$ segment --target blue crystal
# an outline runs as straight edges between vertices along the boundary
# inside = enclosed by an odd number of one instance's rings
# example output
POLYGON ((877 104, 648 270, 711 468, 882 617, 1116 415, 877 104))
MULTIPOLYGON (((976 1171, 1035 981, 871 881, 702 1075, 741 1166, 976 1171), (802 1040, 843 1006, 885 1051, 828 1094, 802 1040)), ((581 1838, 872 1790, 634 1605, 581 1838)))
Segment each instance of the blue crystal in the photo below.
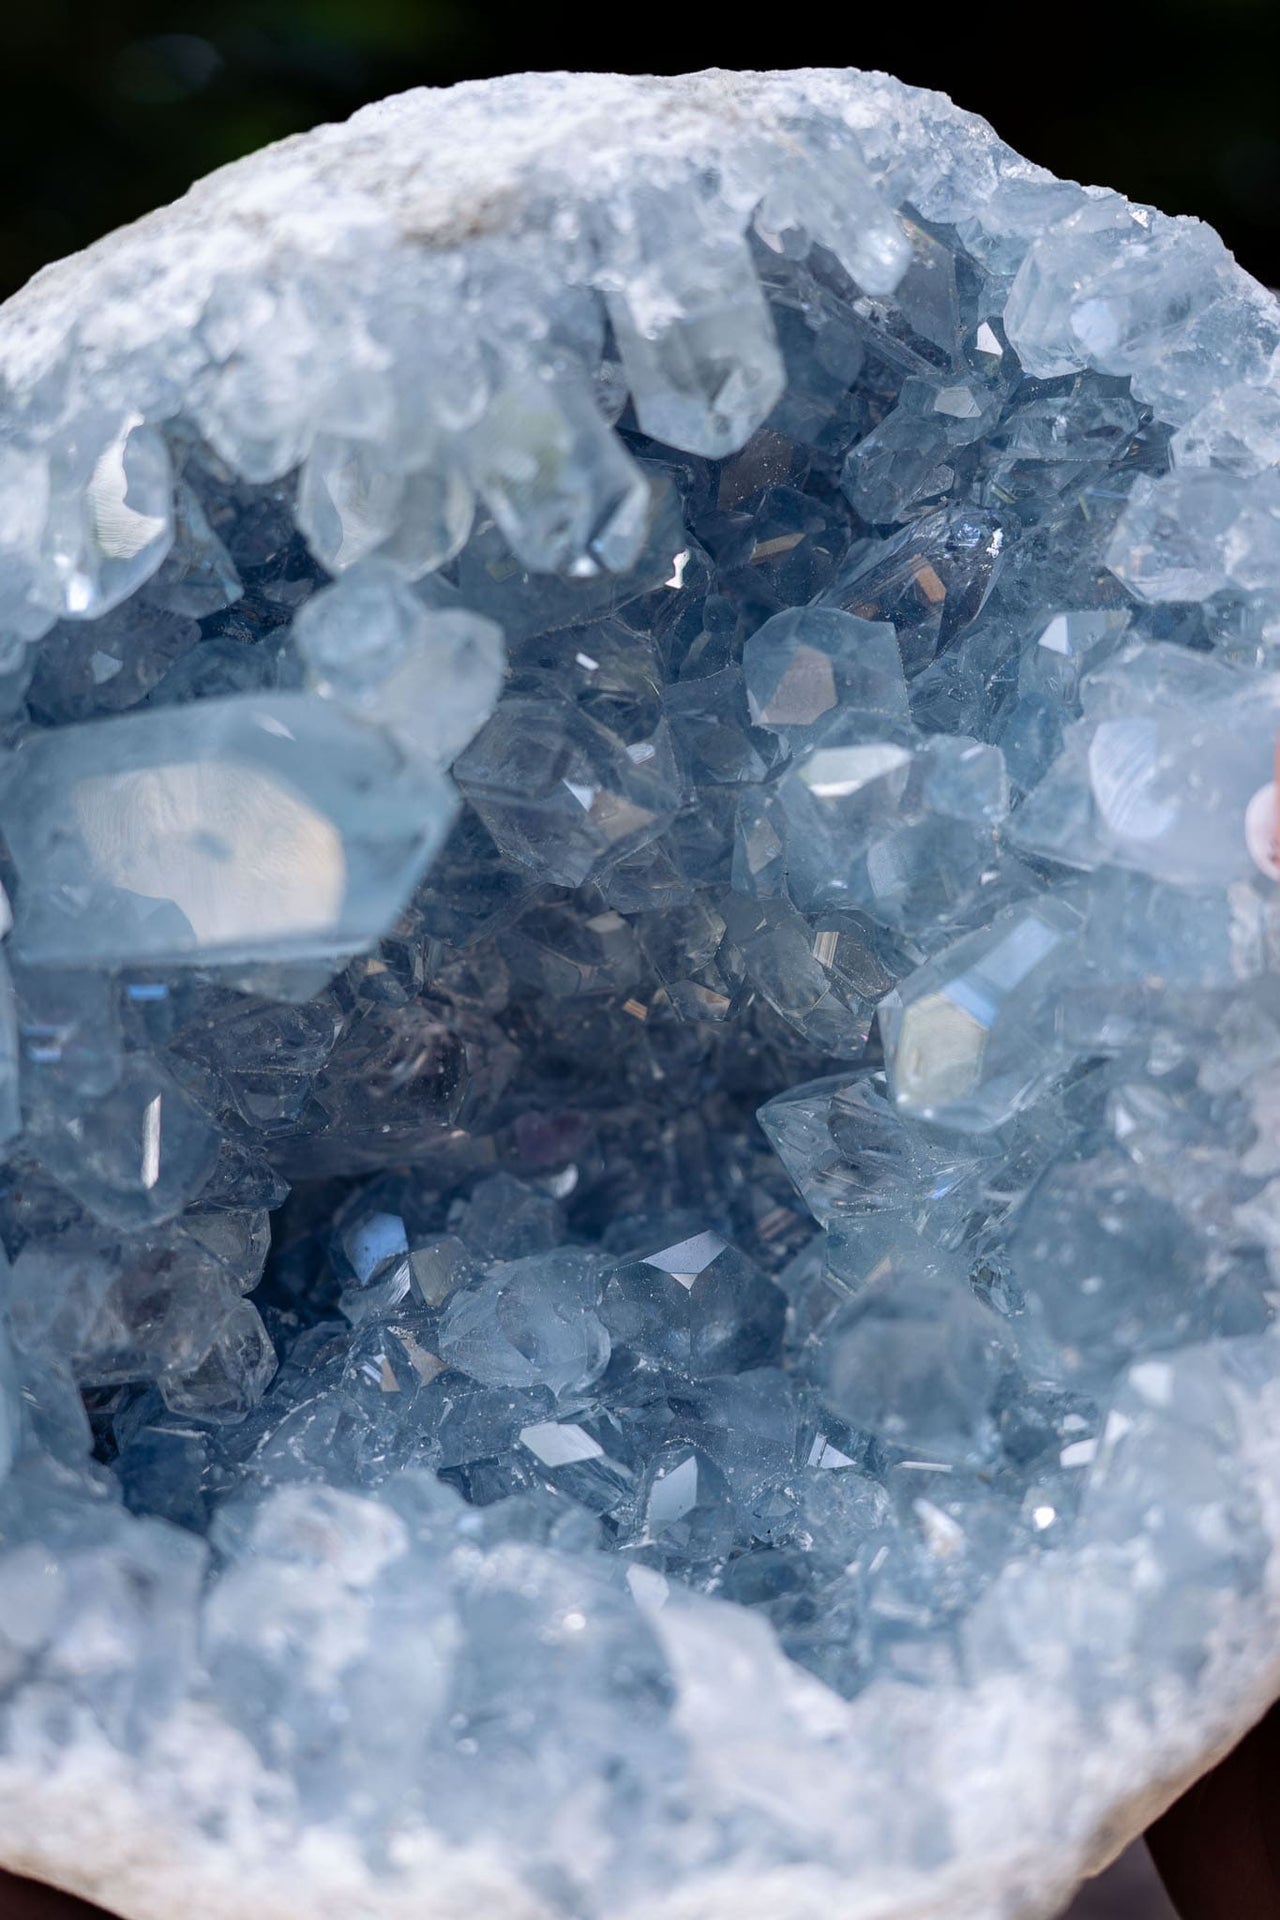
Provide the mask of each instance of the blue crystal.
POLYGON ((1200 225, 1047 179, 935 98, 882 76, 590 82, 608 103, 566 108, 583 83, 533 76, 419 101, 284 149, 253 180, 233 247, 215 181, 179 266, 163 218, 0 313, 0 1741, 16 1765, 91 1726, 92 1753, 166 1773, 177 1845, 243 1819, 245 1856, 378 1915, 428 1868, 449 1909, 605 1913, 831 1905, 834 1886, 1018 1904, 971 1796, 994 1736, 1024 1854, 1049 1746, 1087 1740, 1087 1790, 1073 1833, 1115 1829, 1115 1808, 1088 1797, 1118 1752, 1124 1798, 1186 1768, 1151 1728, 1230 1727, 1201 1691, 1261 1619, 1273 1503, 1267 1422, 1280 1268, 1275 740, 1280 722, 1277 308, 1200 225), (463 117, 492 174, 482 192, 436 195, 463 117))
POLYGON ((755 723, 797 740, 838 707, 905 720, 908 699, 893 631, 886 622, 877 626, 829 608, 813 607, 779 613, 750 635, 742 654, 750 713, 755 723))
POLYGON ((122 963, 202 957, 240 959, 338 952, 361 944, 392 919, 453 816, 453 799, 440 777, 405 766, 386 737, 330 711, 311 695, 196 701, 175 714, 140 714, 32 735, 9 769, 0 811, 24 888, 18 944, 27 962, 122 963))
POLYGON ((440 1353, 447 1363, 487 1386, 547 1387, 558 1397, 583 1391, 599 1377, 610 1359, 610 1339, 594 1303, 599 1298, 595 1264, 567 1251, 559 1255, 529 1255, 523 1260, 503 1263, 475 1287, 453 1293, 440 1323, 440 1353))
POLYGON ((866 1428, 894 1446, 946 1462, 989 1454, 994 1443, 991 1409, 1001 1362, 999 1322, 982 1308, 957 1275, 916 1269, 911 1258, 886 1264, 885 1274, 863 1290, 823 1329, 822 1392, 824 1404, 839 1417, 866 1428))
POLYGON ((983 1131, 1002 1124, 1070 1063, 1070 1054, 1058 1041, 1054 991, 1068 978, 1078 918, 1066 901, 1053 901, 1035 906, 1008 908, 984 931, 968 935, 909 976, 881 1001, 879 1013, 892 1098, 899 1110, 966 1131, 983 1131))

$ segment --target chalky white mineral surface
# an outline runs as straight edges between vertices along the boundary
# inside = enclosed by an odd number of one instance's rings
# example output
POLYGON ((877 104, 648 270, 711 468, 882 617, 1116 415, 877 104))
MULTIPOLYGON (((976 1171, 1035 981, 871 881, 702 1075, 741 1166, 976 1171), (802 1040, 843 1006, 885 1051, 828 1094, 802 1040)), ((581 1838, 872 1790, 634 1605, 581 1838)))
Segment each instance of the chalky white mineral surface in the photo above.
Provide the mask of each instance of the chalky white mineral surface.
POLYGON ((0 963, 0 1859, 147 1920, 1015 1920, 1045 1914, 1261 1710, 1280 1679, 1280 922, 1270 837, 1280 693, 1280 310, 1201 224, 1050 178, 946 101, 872 74, 800 72, 650 80, 542 75, 404 96, 243 162, 33 283, 0 312, 0 831, 9 914, 0 963))

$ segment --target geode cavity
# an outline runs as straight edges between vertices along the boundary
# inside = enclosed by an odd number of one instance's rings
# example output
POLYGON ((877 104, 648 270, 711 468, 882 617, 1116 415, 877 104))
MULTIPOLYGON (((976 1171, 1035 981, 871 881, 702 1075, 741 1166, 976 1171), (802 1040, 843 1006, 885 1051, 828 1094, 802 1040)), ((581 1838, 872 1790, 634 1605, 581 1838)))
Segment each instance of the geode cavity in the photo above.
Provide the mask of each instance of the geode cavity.
POLYGON ((1272 835, 1280 662, 1280 311, 1204 226, 1050 178, 940 97, 855 72, 644 80, 539 75, 400 97, 223 171, 171 208, 42 274, 0 313, 0 827, 12 920, 1 958, 0 1857, 144 1920, 554 1920, 998 1920, 1045 1913, 1260 1709, 1280 1678, 1280 1348, 1272 1325, 1280 1235, 1280 944, 1272 835))

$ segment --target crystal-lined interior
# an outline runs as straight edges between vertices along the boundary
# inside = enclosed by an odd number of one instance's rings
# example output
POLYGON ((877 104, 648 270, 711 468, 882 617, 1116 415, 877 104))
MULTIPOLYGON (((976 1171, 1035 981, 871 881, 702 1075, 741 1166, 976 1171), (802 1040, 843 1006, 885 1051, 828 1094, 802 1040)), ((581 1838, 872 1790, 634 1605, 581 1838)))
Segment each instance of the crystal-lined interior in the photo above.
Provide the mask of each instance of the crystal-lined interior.
MULTIPOLYGON (((805 126, 788 167, 752 156, 633 185, 561 222, 419 258, 401 248, 214 289, 190 365, 158 351, 87 407, 71 358, 12 401, 0 458, 0 617, 8 746, 0 803, 13 911, 5 1021, 6 1456, 0 1590, 14 1727, 49 1688, 125 1746, 145 1745, 182 1697, 211 1701, 281 1783, 292 1820, 349 1823, 376 1864, 395 1824, 420 1818, 460 1839, 502 1828, 546 1897, 566 1909, 649 1873, 694 1748, 661 1620, 692 1589, 756 1661, 769 1640, 847 1699, 876 1683, 959 1684, 1005 1654, 977 1602, 1007 1571, 1114 1544, 1135 1577, 1098 1668, 1141 1627, 1154 1667, 1188 1668, 1222 1591, 1253 1579, 1257 1535, 1224 1470, 1233 1428, 1212 1342, 1246 1380, 1266 1372, 1276 1246, 1274 900, 1244 824, 1274 770, 1276 316, 1202 227, 1020 174, 971 210, 918 203, 848 130, 805 126), (1163 1511, 1143 1464, 1186 1428, 1204 1433, 1202 1473, 1163 1511), (584 1775, 598 1794, 599 1858, 547 1822, 584 1775), (92 1621, 111 1621, 113 1649, 79 1657, 92 1621)), ((698 1865, 725 1843, 713 1824, 678 1842, 698 1865)), ((765 1852, 801 1846, 779 1812, 765 1852)))

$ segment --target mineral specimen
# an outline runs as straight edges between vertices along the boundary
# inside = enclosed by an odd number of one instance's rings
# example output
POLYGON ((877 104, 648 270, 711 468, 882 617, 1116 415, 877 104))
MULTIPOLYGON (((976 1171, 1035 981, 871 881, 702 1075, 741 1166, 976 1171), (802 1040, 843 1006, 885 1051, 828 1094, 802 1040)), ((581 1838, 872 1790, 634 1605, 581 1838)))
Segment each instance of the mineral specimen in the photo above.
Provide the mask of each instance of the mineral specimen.
POLYGON ((1006 1920, 1047 1913, 1280 1687, 1280 936, 1272 839, 1280 701, 1280 311, 1202 225, 1051 179, 939 97, 854 72, 643 80, 533 76, 394 100, 214 176, 173 209, 40 276, 0 314, 0 828, 9 900, 0 984, 0 1859, 100 1898, 131 1920, 723 1920, 1006 1920))

